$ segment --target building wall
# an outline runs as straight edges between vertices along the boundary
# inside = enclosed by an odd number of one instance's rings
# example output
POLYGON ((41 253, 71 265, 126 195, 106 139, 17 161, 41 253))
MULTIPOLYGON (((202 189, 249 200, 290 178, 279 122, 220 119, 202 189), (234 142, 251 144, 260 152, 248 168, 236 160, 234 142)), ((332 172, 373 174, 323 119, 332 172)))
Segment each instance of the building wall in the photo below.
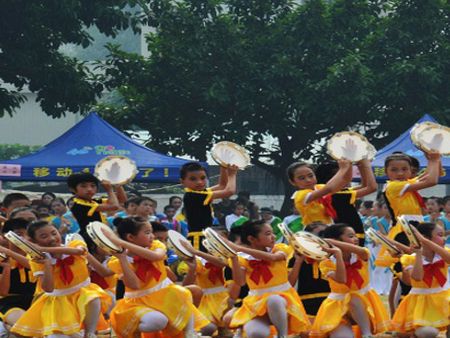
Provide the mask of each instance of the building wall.
POLYGON ((45 114, 40 107, 36 100, 37 95, 32 93, 24 93, 27 100, 22 104, 20 108, 16 110, 12 117, 6 114, 0 118, 0 144, 45 145, 68 130, 82 119, 82 115, 69 113, 64 117, 55 119, 45 114))

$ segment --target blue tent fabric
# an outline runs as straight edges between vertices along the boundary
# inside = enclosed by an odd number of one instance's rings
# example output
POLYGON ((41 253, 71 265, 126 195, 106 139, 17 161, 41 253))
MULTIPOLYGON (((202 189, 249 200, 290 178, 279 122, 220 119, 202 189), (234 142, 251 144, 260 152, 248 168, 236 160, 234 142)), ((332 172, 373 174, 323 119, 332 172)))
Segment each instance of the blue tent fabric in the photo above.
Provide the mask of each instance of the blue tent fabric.
MULTIPOLYGON (((385 158, 394 152, 399 151, 403 152, 418 159, 419 160, 421 169, 427 168, 427 159, 425 158, 424 153, 415 147, 411 140, 410 135, 411 127, 392 142, 378 151, 372 164, 377 182, 384 182, 387 178, 385 175, 384 164, 385 158)), ((450 183, 450 156, 442 157, 442 164, 445 175, 440 178, 439 183, 443 184, 450 183)), ((428 121, 433 122, 438 122, 431 116, 426 114, 416 122, 419 123, 428 121)))
POLYGON ((136 142, 113 127, 93 112, 62 135, 45 146, 35 153, 13 160, 0 161, 0 180, 7 181, 65 181, 70 174, 83 171, 93 172, 96 163, 103 158, 110 155, 120 155, 128 157, 136 162, 139 172, 134 181, 141 182, 179 182, 179 168, 189 160, 163 155, 136 142))

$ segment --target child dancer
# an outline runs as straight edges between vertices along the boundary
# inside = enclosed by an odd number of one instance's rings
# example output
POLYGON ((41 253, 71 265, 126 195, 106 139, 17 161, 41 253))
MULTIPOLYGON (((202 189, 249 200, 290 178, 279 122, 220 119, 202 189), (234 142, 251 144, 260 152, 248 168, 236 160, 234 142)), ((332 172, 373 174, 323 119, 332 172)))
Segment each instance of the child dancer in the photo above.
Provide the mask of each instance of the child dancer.
POLYGON ((166 252, 165 246, 160 242, 153 239, 152 226, 148 221, 138 217, 118 218, 114 221, 120 238, 114 235, 105 233, 112 242, 126 249, 126 253, 118 254, 110 260, 108 267, 123 279, 126 291, 123 299, 118 300, 110 315, 112 327, 118 336, 124 338, 139 337, 141 333, 149 333, 161 331, 171 337, 182 335, 184 330, 186 337, 194 336, 194 326, 199 329, 208 325, 208 321, 203 317, 193 305, 189 291, 183 287, 173 284, 167 276, 165 264, 166 252))
POLYGON ((95 333, 101 313, 107 310, 110 303, 110 298, 101 288, 90 282, 89 273, 85 256, 87 249, 83 241, 75 240, 69 243, 67 247, 62 246, 60 233, 54 226, 45 221, 38 221, 28 225, 28 236, 39 246, 41 250, 47 253, 45 258, 38 261, 31 261, 30 265, 33 272, 45 293, 37 299, 13 327, 11 331, 19 335, 36 337, 51 336, 56 334, 69 336, 80 335, 83 324, 85 338, 96 337, 95 333))
POLYGON ((311 337, 349 338, 354 336, 352 331, 351 324, 346 321, 347 316, 355 321, 361 330, 363 337, 370 337, 375 334, 389 330, 390 324, 387 312, 377 293, 370 288, 368 264, 369 254, 368 249, 358 246, 358 239, 353 228, 342 223, 329 226, 322 235, 331 243, 341 250, 342 254, 337 250, 333 251, 334 257, 321 262, 320 267, 322 274, 330 282, 331 293, 323 302, 318 312, 311 331, 311 337))
POLYGON ((180 173, 180 179, 185 191, 183 201, 190 234, 187 236, 193 239, 193 246, 197 249, 201 248, 202 230, 213 225, 212 206, 212 201, 215 199, 229 197, 235 193, 236 189, 236 176, 238 168, 235 165, 228 168, 220 167, 220 173, 219 184, 209 188, 207 186, 207 173, 205 168, 198 162, 189 162, 182 166, 180 173))
POLYGON ((239 256, 232 259, 233 274, 239 285, 248 284, 250 290, 241 307, 235 311, 231 320, 230 327, 235 328, 243 327, 246 334, 249 338, 270 336, 270 326, 274 325, 277 331, 278 337, 287 337, 288 334, 301 333, 308 331, 310 323, 299 296, 289 283, 288 276, 287 262, 292 251, 287 245, 280 243, 275 245, 275 238, 271 226, 263 221, 250 221, 241 226, 241 242, 248 246, 240 246, 228 241, 227 242, 233 249, 239 252, 239 256))
MULTIPOLYGON (((320 262, 297 254, 295 256, 295 261, 291 260, 292 268, 289 274, 289 281, 294 288, 297 283, 297 291, 302 301, 307 313, 311 320, 314 319, 320 306, 329 294, 330 290, 329 283, 321 275, 319 267, 320 262)), ((328 225, 320 224, 310 224, 305 229, 305 231, 318 235, 326 229, 328 225)))
POLYGON ((187 261, 189 268, 182 285, 190 285, 195 284, 201 288, 203 293, 198 309, 214 326, 214 330, 208 333, 202 332, 205 335, 212 335, 217 328, 220 328, 220 332, 225 327, 222 318, 225 312, 229 307, 229 293, 225 286, 224 273, 224 269, 226 266, 226 261, 222 259, 197 250, 191 246, 185 246, 191 253, 195 255, 193 260, 187 261))
POLYGON ((448 293, 449 289, 448 278, 448 268, 450 261, 450 252, 444 248, 445 242, 445 236, 443 228, 439 225, 432 223, 422 223, 417 226, 416 235, 422 244, 422 248, 414 248, 415 254, 402 256, 401 261, 403 268, 403 274, 404 278, 409 279, 412 286, 410 293, 404 298, 398 307, 393 318, 393 325, 396 330, 403 333, 412 333, 419 338, 426 338, 437 337, 440 330, 444 330, 450 324, 449 319, 449 306, 448 293))
POLYGON ((317 181, 314 171, 311 165, 303 162, 297 162, 290 165, 287 170, 287 173, 290 183, 298 189, 292 197, 294 200, 294 204, 302 217, 302 221, 305 226, 315 222, 326 224, 331 224, 336 216, 336 212, 331 204, 331 194, 340 190, 346 186, 351 181, 351 161, 343 160, 339 162, 339 169, 335 175, 323 186, 316 185, 317 181))

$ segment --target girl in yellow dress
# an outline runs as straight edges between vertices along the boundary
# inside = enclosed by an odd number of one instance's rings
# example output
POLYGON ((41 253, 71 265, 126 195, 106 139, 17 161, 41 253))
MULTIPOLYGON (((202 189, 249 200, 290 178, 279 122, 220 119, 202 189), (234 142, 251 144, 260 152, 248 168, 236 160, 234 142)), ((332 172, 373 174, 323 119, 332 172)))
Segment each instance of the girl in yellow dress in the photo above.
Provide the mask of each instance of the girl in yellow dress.
POLYGON ((351 180, 352 176, 352 166, 350 161, 344 160, 338 161, 339 169, 335 175, 328 181, 326 185, 317 185, 317 180, 312 166, 304 162, 297 162, 290 165, 287 170, 289 182, 298 189, 292 197, 295 206, 299 213, 302 217, 302 221, 305 226, 316 222, 326 224, 332 224, 333 220, 336 216, 336 212, 331 204, 331 194, 343 189, 351 180))
POLYGON ((229 307, 229 294, 227 288, 225 287, 224 272, 226 265, 226 261, 195 249, 191 245, 187 249, 197 257, 185 263, 190 267, 183 281, 183 285, 187 286, 194 284, 198 286, 202 289, 202 295, 198 309, 213 325, 215 329, 211 332, 201 332, 205 335, 212 335, 217 328, 224 328, 224 324, 222 319, 225 312, 229 307))
POLYGON ((375 334, 389 330, 390 324, 388 314, 378 294, 369 287, 369 251, 365 248, 358 246, 358 239, 353 228, 343 224, 336 224, 328 227, 324 232, 323 236, 331 243, 342 250, 342 256, 337 251, 332 258, 322 261, 319 266, 323 277, 328 279, 331 291, 329 295, 322 303, 319 309, 311 331, 310 337, 316 337, 347 338, 354 337, 349 319, 355 321, 360 329, 363 337, 370 337, 375 334))
POLYGON ((414 333, 415 336, 421 338, 425 337, 429 338, 438 336, 440 330, 444 330, 450 324, 449 319, 449 300, 448 267, 450 263, 450 253, 445 247, 445 232, 441 226, 433 223, 421 223, 417 227, 416 235, 422 244, 422 248, 414 248, 415 254, 402 256, 401 261, 403 268, 403 277, 409 279, 412 288, 409 294, 402 300, 395 313, 392 320, 395 331, 405 333, 414 333))
POLYGON ((121 276, 125 286, 125 293, 123 299, 118 300, 110 315, 111 325, 119 338, 140 337, 141 333, 151 333, 161 331, 168 337, 184 336, 190 337, 195 335, 194 327, 198 329, 208 326, 208 320, 202 316, 192 303, 190 292, 186 289, 173 283, 168 277, 164 262, 166 257, 166 248, 162 242, 154 240, 151 223, 139 217, 122 218, 118 218, 114 221, 120 238, 112 234, 104 233, 112 242, 127 250, 121 254, 117 254, 108 262, 108 267, 120 277, 121 276))
POLYGON ((284 244, 275 244, 275 238, 271 225, 261 221, 248 221, 241 227, 241 241, 245 246, 237 245, 227 240, 228 245, 239 253, 232 261, 233 278, 241 285, 247 284, 249 288, 249 294, 244 299, 241 307, 234 312, 231 320, 230 327, 235 328, 243 327, 247 337, 268 337, 270 333, 270 325, 276 326, 278 337, 285 337, 289 334, 298 334, 308 331, 310 326, 309 320, 297 292, 293 289, 288 280, 288 273, 287 262, 292 253, 292 249, 284 244))
POLYGON ((31 269, 45 293, 37 299, 13 327, 11 331, 22 336, 39 337, 57 335, 74 336, 81 337, 81 330, 84 325, 84 337, 96 337, 95 333, 100 316, 108 307, 110 303, 110 298, 101 288, 90 282, 86 258, 87 248, 83 241, 75 240, 62 247, 60 234, 54 226, 45 221, 37 221, 28 226, 28 236, 40 247, 41 251, 46 252, 46 257, 38 261, 34 260, 30 262, 31 269))

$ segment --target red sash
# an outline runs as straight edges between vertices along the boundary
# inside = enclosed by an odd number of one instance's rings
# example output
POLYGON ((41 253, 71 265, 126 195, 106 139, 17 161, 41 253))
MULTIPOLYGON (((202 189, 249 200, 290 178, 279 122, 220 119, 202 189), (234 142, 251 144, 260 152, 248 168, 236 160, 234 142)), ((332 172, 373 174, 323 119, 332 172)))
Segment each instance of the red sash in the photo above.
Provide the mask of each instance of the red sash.
POLYGON ((250 278, 255 284, 259 284, 261 278, 263 279, 265 283, 266 283, 272 279, 273 275, 268 267, 270 264, 269 262, 262 260, 251 260, 250 259, 249 264, 253 271, 252 272, 250 276, 250 278))
POLYGON ((74 256, 69 256, 63 259, 57 259, 56 266, 61 268, 60 269, 60 277, 64 284, 70 284, 74 277, 70 267, 74 262, 74 256))
POLYGON ((359 272, 360 271, 358 270, 362 268, 362 262, 359 260, 352 264, 345 262, 347 280, 346 284, 350 289, 352 282, 353 281, 354 281, 359 289, 361 288, 364 282, 363 278, 362 277, 359 272))
POLYGON ((441 269, 445 266, 445 262, 442 260, 440 260, 434 263, 430 264, 428 264, 423 266, 424 274, 423 280, 430 288, 433 280, 433 276, 436 279, 441 287, 444 286, 447 281, 447 276, 442 273, 441 269))
POLYGON ((150 278, 154 278, 158 282, 160 278, 162 273, 154 266, 152 262, 139 256, 134 256, 133 259, 134 262, 137 266, 136 270, 136 274, 139 279, 145 283, 149 281, 150 278))
POLYGON ((223 274, 223 270, 222 268, 211 263, 207 262, 205 265, 205 268, 209 270, 208 274, 208 278, 212 283, 216 283, 216 281, 220 281, 222 285, 223 284, 225 283, 224 281, 223 274))

